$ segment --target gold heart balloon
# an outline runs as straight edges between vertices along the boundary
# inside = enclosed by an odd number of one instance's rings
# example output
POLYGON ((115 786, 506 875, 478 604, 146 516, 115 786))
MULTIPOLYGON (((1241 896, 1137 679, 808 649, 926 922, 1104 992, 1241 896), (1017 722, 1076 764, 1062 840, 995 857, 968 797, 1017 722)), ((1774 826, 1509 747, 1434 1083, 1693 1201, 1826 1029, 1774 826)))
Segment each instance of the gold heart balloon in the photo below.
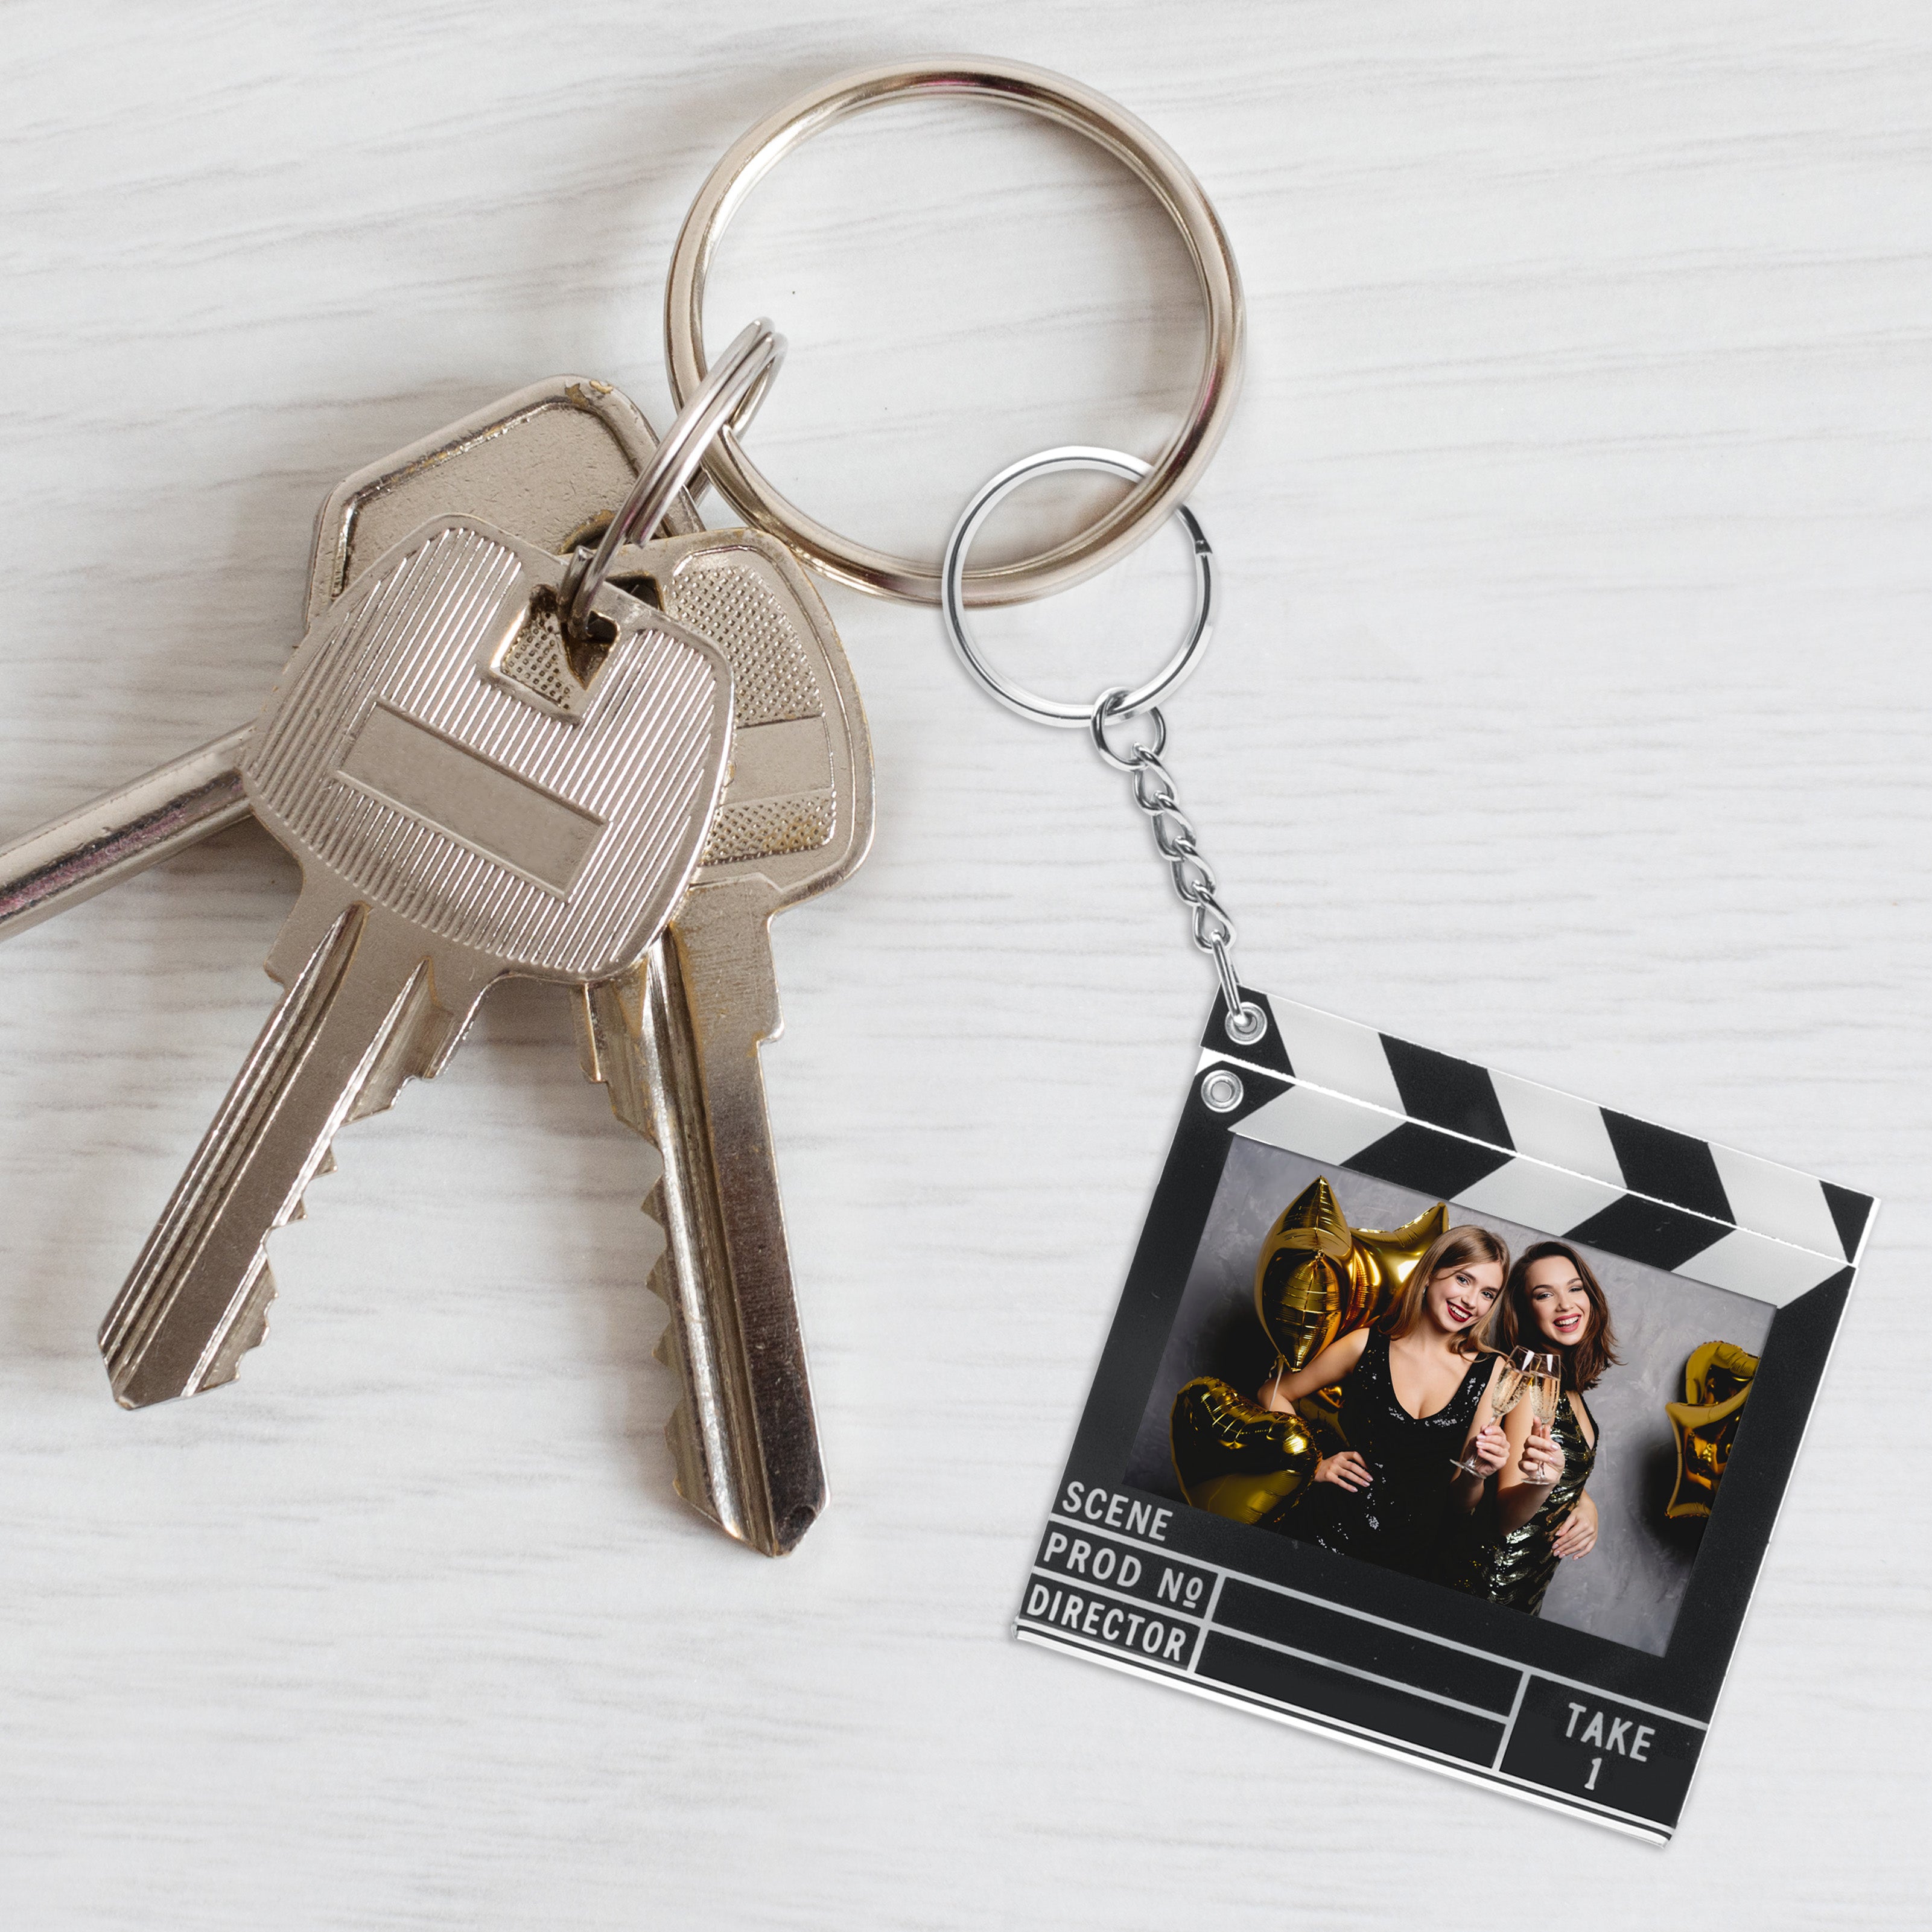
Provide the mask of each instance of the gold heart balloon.
POLYGON ((1318 1458, 1339 1453, 1352 1447, 1341 1424, 1340 1408, 1343 1392, 1340 1385, 1332 1385, 1298 1399, 1295 1406, 1316 1445, 1318 1458))
POLYGON ((1348 1332, 1378 1320, 1408 1281, 1415 1266, 1430 1245, 1448 1231, 1448 1204, 1439 1202, 1408 1224, 1389 1232, 1362 1228, 1354 1228, 1351 1268, 1352 1296, 1344 1311, 1340 1332, 1348 1332))
POLYGON ((1299 1491, 1318 1457, 1307 1426, 1294 1413, 1273 1412, 1244 1396, 1223 1380, 1210 1376, 1190 1382, 1178 1392, 1171 1411, 1170 1437, 1173 1464, 1183 1492, 1190 1505, 1237 1522, 1252 1525, 1269 1514, 1299 1491))
POLYGON ((1334 1338, 1351 1299, 1353 1236, 1325 1178, 1318 1178, 1294 1199, 1277 1220, 1262 1245, 1256 1265, 1255 1296, 1258 1317, 1289 1373, 1304 1367, 1334 1338))

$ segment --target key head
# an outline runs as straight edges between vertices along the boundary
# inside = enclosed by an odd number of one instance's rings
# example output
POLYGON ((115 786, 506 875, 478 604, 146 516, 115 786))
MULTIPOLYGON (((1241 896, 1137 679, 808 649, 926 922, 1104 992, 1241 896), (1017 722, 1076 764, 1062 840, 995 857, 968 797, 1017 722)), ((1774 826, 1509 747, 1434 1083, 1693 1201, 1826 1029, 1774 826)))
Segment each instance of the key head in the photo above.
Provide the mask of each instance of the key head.
POLYGON ((304 867, 304 901, 363 902, 404 918, 440 951, 458 948, 508 971, 566 982, 602 979, 635 967, 663 926, 696 865, 722 784, 729 742, 732 684, 728 661, 709 643, 644 604, 608 590, 596 607, 609 634, 594 667, 566 650, 556 617, 562 562, 542 550, 475 520, 445 516, 423 525, 365 571, 310 630, 271 695, 242 763, 243 782, 257 817, 304 867))
POLYGON ((855 680, 829 614, 795 556, 782 542, 755 530, 740 530, 668 538, 620 550, 613 563, 612 580, 714 642, 731 663, 735 718, 729 779, 692 882, 694 888, 758 881, 773 912, 836 886, 856 869, 870 846, 874 822, 871 742, 855 680))
MULTIPOLYGON (((512 532, 551 554, 566 554, 579 544, 594 544, 656 449, 656 435, 634 403, 610 386, 587 377, 560 375, 528 386, 351 475, 322 505, 315 527, 304 622, 312 626, 364 569, 432 517, 457 513, 512 532)), ((703 526, 687 494, 680 492, 664 522, 671 534, 694 533, 703 526)))

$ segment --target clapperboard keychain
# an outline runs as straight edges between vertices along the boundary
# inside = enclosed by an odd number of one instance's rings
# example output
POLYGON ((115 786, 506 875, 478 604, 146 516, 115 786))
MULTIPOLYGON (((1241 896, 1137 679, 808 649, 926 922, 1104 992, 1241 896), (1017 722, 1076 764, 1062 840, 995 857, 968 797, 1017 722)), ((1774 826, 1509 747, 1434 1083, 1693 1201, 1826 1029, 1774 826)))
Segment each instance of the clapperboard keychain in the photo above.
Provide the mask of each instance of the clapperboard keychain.
POLYGON ((971 542, 994 508, 1028 482, 1072 470, 1144 478, 1149 466, 1119 451, 1067 446, 1016 461, 974 494, 946 545, 940 592, 945 630, 963 664, 1000 704, 1035 724, 1081 730, 1129 786, 1220 983, 1192 1081, 1016 1621, 1019 1637, 1663 1839, 1672 1832, 1872 1218, 1871 1198, 1245 986, 1233 968, 1234 929, 1168 766, 1162 700, 1196 667, 1213 633, 1216 560, 1198 518, 1177 507, 1193 554, 1196 608, 1180 645, 1150 680, 1078 703, 1037 694, 1000 674, 976 647, 960 591, 971 542))
POLYGON ((848 542, 786 503, 722 436, 710 472, 738 512, 843 583, 940 605, 954 648, 992 697, 1033 722, 1082 730, 1130 785, 1220 982, 1176 1134, 1019 1608, 1020 1636, 1661 1839, 1676 1823, 1870 1223, 1872 1198, 1244 986, 1232 962, 1234 931, 1166 766, 1161 700, 1197 664, 1213 634, 1216 560, 1184 497, 1217 446, 1238 390, 1243 332, 1239 279, 1224 233, 1199 185, 1173 152, 1112 104, 1059 77, 989 62, 878 69, 809 94, 748 132, 700 190, 674 258, 667 317, 678 394, 698 378, 703 272, 719 230, 752 182, 820 126, 908 90, 982 97, 1042 114, 1092 139, 1150 187, 1186 246, 1207 310, 1207 352, 1187 418, 1154 461, 1083 446, 1025 456, 989 480, 962 513, 937 572, 848 542), (1000 677, 974 646, 968 610, 1047 596, 1106 568, 1174 514, 1193 545, 1196 610, 1178 648, 1146 684, 1074 702, 1038 696, 1000 677), (998 503, 1030 480, 1068 470, 1110 472, 1132 487, 1090 529, 1054 550, 991 570, 967 567, 972 538, 998 503))
POLYGON ((304 863, 304 891, 272 963, 285 994, 101 1333, 118 1395, 136 1403, 223 1382, 262 1333, 266 1237, 328 1164, 334 1130, 446 1061, 488 985, 519 971, 572 988, 585 1071, 664 1155, 666 1355, 683 1391, 670 1432, 682 1492, 734 1537, 778 1554, 815 1520, 825 1493, 757 1064, 778 1023, 766 928, 772 914, 850 875, 872 830, 871 757, 850 670, 801 563, 855 589, 940 606, 961 658, 999 700, 1036 722, 1080 729, 1130 784, 1219 982, 1176 1132, 1015 1621, 1019 1637, 1657 1838, 1673 1832, 1872 1221, 1872 1198, 1258 991, 1235 974, 1233 927, 1168 772, 1160 704, 1211 639, 1216 560, 1184 500, 1217 447, 1237 397, 1243 333, 1239 277, 1214 209, 1180 158, 1118 105, 1066 78, 1012 62, 911 60, 840 76, 749 129, 699 190, 670 265, 665 336, 677 417, 662 443, 617 392, 578 378, 539 384, 347 480, 324 505, 310 573, 308 635, 259 721, 0 853, 0 935, 32 922, 254 809, 304 863), (1155 460, 1081 446, 1024 458, 990 480, 962 514, 938 570, 845 540, 776 494, 736 439, 777 364, 778 338, 754 324, 710 367, 701 344, 705 273, 724 223, 785 153, 838 119, 906 94, 980 99, 1042 116, 1094 142, 1148 187, 1181 235, 1208 310, 1208 349, 1186 420, 1155 460), (998 676, 972 642, 968 609, 1050 596, 1116 562, 1173 515, 1193 543, 1196 610, 1178 650, 1148 683, 1076 702, 1040 698, 998 676), (1130 478, 1125 496, 1075 538, 996 568, 968 568, 972 537, 996 504, 1029 480, 1071 468, 1130 478), (680 490, 699 461, 747 527, 706 531, 680 490))

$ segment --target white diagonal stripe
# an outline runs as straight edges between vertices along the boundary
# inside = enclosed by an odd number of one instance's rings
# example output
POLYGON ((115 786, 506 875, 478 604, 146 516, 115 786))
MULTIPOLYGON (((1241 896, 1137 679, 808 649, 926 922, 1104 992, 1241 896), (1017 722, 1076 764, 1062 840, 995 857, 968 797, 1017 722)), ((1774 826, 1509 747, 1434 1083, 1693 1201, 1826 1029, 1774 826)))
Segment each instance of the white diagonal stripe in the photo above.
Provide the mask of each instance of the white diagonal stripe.
POLYGON ((1234 1130, 1241 1136, 1320 1161, 1343 1163, 1401 1124, 1401 1120, 1354 1100, 1312 1088, 1296 1085, 1240 1120, 1234 1130))
POLYGON ((1538 1161, 1561 1167, 1622 1191, 1626 1184, 1599 1108, 1580 1098, 1492 1070, 1491 1078, 1515 1148, 1538 1161))
POLYGON ((1294 1077, 1403 1115, 1405 1111, 1379 1035, 1373 1028, 1293 1002, 1273 1000, 1271 1006, 1294 1077))
POLYGON ((1738 1226, 1808 1250, 1838 1262, 1845 1258, 1844 1246, 1821 1186, 1816 1179, 1781 1166, 1714 1142, 1708 1147, 1738 1226))
POLYGON ((1531 1159, 1518 1158, 1479 1180, 1455 1197, 1459 1204, 1540 1231, 1561 1235, 1624 1196, 1624 1190, 1531 1159))
POLYGON ((1777 1306, 1783 1306, 1828 1279, 1845 1265, 1804 1250, 1742 1229, 1732 1230, 1702 1252, 1678 1264, 1674 1273, 1777 1306))

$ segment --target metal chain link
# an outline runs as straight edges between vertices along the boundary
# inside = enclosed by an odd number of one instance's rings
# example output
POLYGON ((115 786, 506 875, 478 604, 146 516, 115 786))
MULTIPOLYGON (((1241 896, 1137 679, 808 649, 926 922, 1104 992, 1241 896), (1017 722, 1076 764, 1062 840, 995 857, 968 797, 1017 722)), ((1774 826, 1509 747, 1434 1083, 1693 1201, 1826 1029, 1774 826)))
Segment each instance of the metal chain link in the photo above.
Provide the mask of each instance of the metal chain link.
POLYGON ((1156 706, 1145 712, 1154 728, 1153 741, 1117 751, 1106 740, 1107 725, 1132 716, 1123 708, 1129 694, 1125 686, 1103 692, 1094 704, 1090 730, 1096 747, 1109 764, 1131 777, 1132 802, 1149 819, 1156 848, 1169 867, 1174 891, 1190 911, 1193 944, 1214 959, 1227 1008, 1223 1026, 1230 1039, 1245 1046, 1257 1042, 1267 1031, 1267 1016, 1258 1005, 1243 999, 1231 959, 1237 928, 1219 898, 1217 877, 1200 852, 1195 826, 1180 807, 1174 780, 1162 759, 1167 736, 1165 718, 1156 706))
MULTIPOLYGON (((1237 929, 1219 898, 1216 876, 1200 853, 1196 828, 1179 806, 1174 781, 1162 760, 1167 735, 1165 718, 1153 701, 1173 688, 1198 661, 1211 633, 1216 575, 1214 551, 1199 523, 1184 504, 1175 511, 1190 539, 1195 566, 1196 606, 1190 627, 1179 650, 1159 673, 1136 690, 1113 686, 1090 705, 1042 698, 993 670, 974 644, 965 622, 965 555, 980 524, 1001 500, 1030 478, 1070 470, 1096 470, 1139 479, 1149 473, 1146 463, 1130 454, 1082 446, 1052 449, 1012 465, 995 476, 970 500, 948 539, 941 570, 941 608, 947 634, 966 668, 1003 704, 1036 722, 1078 729, 1084 723, 1102 759, 1132 778, 1134 804, 1149 818, 1157 850, 1169 868, 1175 892, 1190 911, 1194 944, 1214 961, 1225 1002, 1223 1033, 1235 1045, 1250 1046, 1266 1035, 1270 1020, 1259 1004, 1244 998, 1231 958, 1237 929), (1144 713, 1152 722, 1153 740, 1118 751, 1108 742, 1107 728, 1144 713)), ((1210 1095, 1206 1103, 1222 1112, 1238 1103, 1240 1083, 1229 1075, 1234 1096, 1223 1106, 1210 1095)))

